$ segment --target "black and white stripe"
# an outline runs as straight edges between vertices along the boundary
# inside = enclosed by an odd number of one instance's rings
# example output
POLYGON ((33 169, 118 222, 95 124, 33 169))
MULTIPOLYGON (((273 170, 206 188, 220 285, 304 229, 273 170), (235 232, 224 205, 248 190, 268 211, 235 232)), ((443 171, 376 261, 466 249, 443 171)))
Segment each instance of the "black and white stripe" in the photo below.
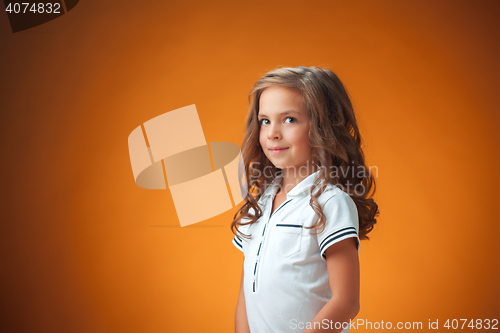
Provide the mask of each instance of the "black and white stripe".
POLYGON ((271 217, 277 213, 280 209, 293 200, 293 198, 281 204, 271 215, 271 217))
POLYGON ((291 227, 300 228, 304 227, 302 225, 292 224, 276 224, 277 227, 291 227))
MULTIPOLYGON (((357 236, 357 231, 355 227, 350 226, 338 230, 333 232, 330 234, 324 239, 323 240, 320 245, 320 252, 321 254, 325 248, 330 244, 336 240, 344 236, 348 235, 352 235, 357 236)), ((325 256, 324 253, 323 256, 325 256)))
POLYGON ((233 244, 234 244, 241 250, 243 250, 242 243, 242 239, 237 236, 236 235, 233 239, 233 244))

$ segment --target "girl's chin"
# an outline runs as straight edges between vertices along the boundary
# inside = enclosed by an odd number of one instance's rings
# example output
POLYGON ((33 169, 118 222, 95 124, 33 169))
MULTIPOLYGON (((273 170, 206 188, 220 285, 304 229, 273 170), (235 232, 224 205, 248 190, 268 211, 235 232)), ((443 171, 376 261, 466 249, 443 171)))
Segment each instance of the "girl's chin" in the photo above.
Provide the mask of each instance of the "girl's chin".
POLYGON ((279 169, 285 170, 291 168, 293 168, 293 166, 284 165, 274 164, 275 167, 279 169))

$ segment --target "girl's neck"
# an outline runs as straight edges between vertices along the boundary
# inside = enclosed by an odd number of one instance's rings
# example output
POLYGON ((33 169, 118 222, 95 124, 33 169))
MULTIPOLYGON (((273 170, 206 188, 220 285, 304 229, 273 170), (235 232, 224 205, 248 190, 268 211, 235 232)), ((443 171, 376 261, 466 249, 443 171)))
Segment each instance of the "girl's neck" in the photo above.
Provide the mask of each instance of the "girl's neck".
POLYGON ((290 191, 303 180, 316 171, 316 168, 312 165, 307 164, 307 167, 295 168, 296 167, 282 169, 282 180, 280 188, 278 193, 282 194, 282 193, 286 194, 290 191))

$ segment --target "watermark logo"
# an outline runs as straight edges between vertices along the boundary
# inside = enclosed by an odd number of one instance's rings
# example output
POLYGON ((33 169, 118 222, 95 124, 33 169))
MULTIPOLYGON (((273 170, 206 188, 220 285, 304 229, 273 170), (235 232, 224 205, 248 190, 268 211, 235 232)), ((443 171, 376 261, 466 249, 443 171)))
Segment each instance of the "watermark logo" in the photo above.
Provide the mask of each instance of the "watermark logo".
POLYGON ((195 105, 193 104, 160 115, 135 128, 128 137, 129 154, 134 178, 137 185, 146 189, 165 189, 168 184, 181 227, 197 223, 225 212, 241 202, 248 191, 243 161, 239 146, 233 143, 225 142, 211 142, 207 144, 195 105))
POLYGON ((79 0, 72 0, 48 1, 44 2, 36 1, 12 1, 4 0, 5 8, 10 24, 11 28, 14 33, 28 29, 48 22, 58 17, 63 15, 72 9, 78 4, 79 0))
MULTIPOLYGON (((332 179, 342 178, 347 180, 342 184, 336 184, 342 191, 359 196, 363 196, 367 194, 368 188, 359 182, 360 179, 374 178, 378 178, 378 166, 372 166, 366 167, 362 165, 355 166, 354 161, 350 161, 352 165, 340 166, 333 165, 328 168, 324 166, 319 166, 309 161, 299 167, 292 166, 281 169, 280 168, 276 174, 274 166, 268 165, 262 166, 260 162, 256 161, 251 163, 249 168, 250 178, 250 185, 257 184, 262 175, 269 179, 279 178, 280 182, 282 177, 303 179, 310 175, 311 170, 315 170, 332 179)), ((283 189, 286 194, 297 184, 290 183, 285 185, 283 189)), ((311 182, 305 189, 309 189, 314 185, 311 182)), ((261 194, 258 188, 257 193, 261 194)))

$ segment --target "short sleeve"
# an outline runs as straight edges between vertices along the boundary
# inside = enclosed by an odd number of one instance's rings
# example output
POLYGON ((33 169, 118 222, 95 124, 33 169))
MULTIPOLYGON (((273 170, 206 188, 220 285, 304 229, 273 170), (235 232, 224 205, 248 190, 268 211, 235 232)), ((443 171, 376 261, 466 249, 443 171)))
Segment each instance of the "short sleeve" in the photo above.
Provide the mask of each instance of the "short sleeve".
POLYGON ((345 192, 335 194, 329 198, 327 200, 323 206, 323 213, 325 214, 326 220, 325 229, 317 235, 320 251, 321 259, 326 262, 326 257, 325 252, 327 248, 336 243, 345 239, 353 237, 356 238, 356 243, 359 256, 360 241, 358 236, 359 232, 359 226, 358 213, 356 205, 352 198, 345 192))
MULTIPOLYGON (((232 240, 232 242, 237 249, 243 252, 244 252, 244 247, 243 245, 246 240, 243 239, 237 235, 235 235, 232 240)), ((241 225, 237 227, 239 227, 239 231, 242 233, 247 234, 248 226, 249 225, 241 225)), ((242 221, 245 222, 247 221, 242 221)))
POLYGON ((243 240, 239 237, 236 235, 235 235, 232 241, 232 242, 236 247, 238 249, 243 252, 243 240))

